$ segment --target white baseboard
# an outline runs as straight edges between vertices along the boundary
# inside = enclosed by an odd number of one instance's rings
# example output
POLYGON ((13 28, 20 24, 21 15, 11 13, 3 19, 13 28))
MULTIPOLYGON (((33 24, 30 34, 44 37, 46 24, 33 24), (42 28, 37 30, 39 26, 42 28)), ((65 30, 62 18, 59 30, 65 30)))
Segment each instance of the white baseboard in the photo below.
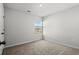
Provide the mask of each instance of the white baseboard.
MULTIPOLYGON (((46 39, 48 41, 52 43, 52 42, 55 43, 63 45, 67 47, 71 47, 74 48, 79 49, 79 47, 77 46, 72 45, 61 42, 53 40, 48 39, 50 40, 46 39)), ((5 46, 5 48, 14 46, 19 45, 26 43, 28 43, 39 40, 41 39, 37 39, 33 40, 24 42, 15 43, 11 45, 5 46)))
POLYGON ((6 48, 14 46, 19 45, 26 43, 28 43, 39 40, 41 39, 36 39, 34 40, 27 41, 25 42, 26 41, 22 42, 14 43, 14 44, 6 46, 4 47, 6 48))
POLYGON ((52 43, 52 42, 55 43, 63 45, 67 47, 69 47, 79 49, 79 46, 76 46, 69 44, 58 41, 52 40, 45 39, 48 41, 52 43))

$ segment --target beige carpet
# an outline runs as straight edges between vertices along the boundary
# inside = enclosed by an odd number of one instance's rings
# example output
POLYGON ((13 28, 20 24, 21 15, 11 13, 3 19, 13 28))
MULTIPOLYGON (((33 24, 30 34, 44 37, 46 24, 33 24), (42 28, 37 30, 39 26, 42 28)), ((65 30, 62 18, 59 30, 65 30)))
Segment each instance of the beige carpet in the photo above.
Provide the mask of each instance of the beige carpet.
POLYGON ((72 48, 66 47, 65 46, 54 43, 49 42, 44 40, 41 40, 33 42, 20 45, 8 48, 6 48, 4 49, 4 53, 2 54, 7 55, 75 55, 79 54, 79 49, 72 48))

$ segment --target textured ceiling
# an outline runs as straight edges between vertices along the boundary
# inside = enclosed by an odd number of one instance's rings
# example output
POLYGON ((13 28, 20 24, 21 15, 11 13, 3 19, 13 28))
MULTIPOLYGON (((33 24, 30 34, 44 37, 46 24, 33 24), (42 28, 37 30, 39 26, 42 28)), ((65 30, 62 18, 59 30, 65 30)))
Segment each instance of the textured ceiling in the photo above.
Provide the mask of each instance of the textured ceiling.
POLYGON ((6 3, 4 5, 7 8, 15 9, 27 13, 27 11, 30 13, 37 16, 41 16, 42 17, 42 16, 46 16, 79 5, 78 3, 41 3, 41 5, 40 5, 40 3, 6 3), (41 5, 42 5, 42 6, 41 5), (40 7, 41 6, 41 7, 40 7))

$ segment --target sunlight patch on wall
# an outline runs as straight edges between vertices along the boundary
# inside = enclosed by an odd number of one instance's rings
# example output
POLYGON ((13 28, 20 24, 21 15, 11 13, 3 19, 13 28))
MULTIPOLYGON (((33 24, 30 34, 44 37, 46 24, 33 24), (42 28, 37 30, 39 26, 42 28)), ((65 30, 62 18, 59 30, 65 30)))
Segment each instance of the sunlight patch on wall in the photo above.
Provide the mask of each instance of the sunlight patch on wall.
POLYGON ((46 32, 47 28, 46 28, 48 25, 48 21, 47 17, 44 17, 43 20, 43 35, 46 35, 47 34, 47 30, 46 32))

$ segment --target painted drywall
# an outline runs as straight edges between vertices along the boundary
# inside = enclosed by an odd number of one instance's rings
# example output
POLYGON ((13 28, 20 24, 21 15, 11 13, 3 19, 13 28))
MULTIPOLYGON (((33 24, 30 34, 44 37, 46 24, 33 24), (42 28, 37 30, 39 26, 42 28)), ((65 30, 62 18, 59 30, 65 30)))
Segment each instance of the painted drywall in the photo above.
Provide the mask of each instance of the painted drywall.
POLYGON ((7 43, 6 42, 6 47, 8 47, 21 44, 30 42, 41 39, 41 35, 43 34, 39 33, 41 34, 36 34, 34 30, 35 26, 34 28, 34 24, 39 20, 41 20, 41 18, 39 17, 27 14, 24 13, 13 9, 7 8, 5 8, 5 39, 7 43))
POLYGON ((79 6, 78 6, 71 8, 67 10, 62 11, 60 12, 47 17, 45 17, 47 18, 43 20, 45 20, 44 23, 45 27, 44 25, 44 35, 46 40, 53 42, 59 43, 70 47, 79 48, 79 6))

